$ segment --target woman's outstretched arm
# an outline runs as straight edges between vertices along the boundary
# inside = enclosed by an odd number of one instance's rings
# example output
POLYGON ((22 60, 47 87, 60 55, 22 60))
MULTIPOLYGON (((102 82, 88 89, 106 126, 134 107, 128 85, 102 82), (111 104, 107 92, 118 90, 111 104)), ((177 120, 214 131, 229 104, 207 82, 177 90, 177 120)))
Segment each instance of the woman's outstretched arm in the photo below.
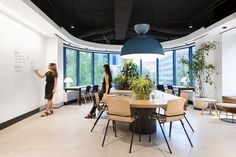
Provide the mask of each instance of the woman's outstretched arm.
POLYGON ((47 76, 44 74, 40 74, 38 71, 38 70, 33 71, 35 72, 38 77, 43 78, 47 76))

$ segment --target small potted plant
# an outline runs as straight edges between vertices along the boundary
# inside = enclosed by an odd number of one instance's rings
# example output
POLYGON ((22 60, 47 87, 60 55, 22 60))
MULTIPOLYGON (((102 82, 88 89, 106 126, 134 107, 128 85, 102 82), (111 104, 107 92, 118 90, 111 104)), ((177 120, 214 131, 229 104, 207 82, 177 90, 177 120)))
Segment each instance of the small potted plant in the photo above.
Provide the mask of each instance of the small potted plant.
POLYGON ((140 78, 133 79, 131 83, 130 90, 131 88, 132 92, 133 90, 136 96, 136 99, 149 99, 149 97, 153 87, 153 84, 151 80, 144 78, 140 77, 140 78))

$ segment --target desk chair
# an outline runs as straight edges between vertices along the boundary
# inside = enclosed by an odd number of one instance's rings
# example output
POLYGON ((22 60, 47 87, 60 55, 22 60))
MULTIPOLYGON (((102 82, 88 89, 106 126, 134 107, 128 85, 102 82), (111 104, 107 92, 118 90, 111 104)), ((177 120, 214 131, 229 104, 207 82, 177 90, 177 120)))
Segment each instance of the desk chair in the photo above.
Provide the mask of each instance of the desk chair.
MULTIPOLYGON (((165 123, 170 122, 170 126, 169 135, 171 134, 172 124, 172 122, 176 121, 180 121, 181 124, 188 139, 191 146, 193 147, 192 143, 184 126, 184 124, 182 120, 184 117, 184 105, 185 101, 182 99, 175 99, 177 100, 172 100, 168 101, 168 102, 165 114, 154 113, 148 118, 151 120, 157 120, 161 129, 163 135, 166 143, 168 147, 170 153, 172 153, 171 149, 168 142, 165 134, 161 124, 165 123)), ((149 134, 149 142, 151 142, 151 134, 149 134)))
POLYGON ((157 85, 157 90, 164 92, 165 92, 165 90, 164 85, 157 85))
POLYGON ((175 93, 175 91, 172 85, 167 85, 167 89, 171 90, 173 95, 177 95, 175 93))
POLYGON ((91 93, 91 97, 93 97, 94 96, 96 92, 98 92, 99 85, 93 85, 91 93))
MULTIPOLYGON (((92 98, 90 93, 91 89, 91 86, 87 86, 85 91, 83 92, 85 93, 81 93, 82 98, 83 98, 85 103, 87 104, 87 98, 91 99, 89 100, 92 101, 92 98)), ((79 99, 78 98, 78 100, 79 100, 79 99)))
POLYGON ((131 153, 132 149, 133 139, 135 127, 136 127, 138 122, 139 127, 139 141, 141 141, 140 128, 140 123, 138 118, 138 114, 132 115, 130 105, 128 100, 122 99, 118 97, 111 97, 109 101, 108 114, 108 120, 104 136, 102 144, 102 148, 104 145, 109 125, 110 120, 111 121, 113 121, 113 128, 116 138, 116 122, 119 121, 119 122, 132 123, 134 124, 133 127, 132 133, 130 146, 129 153, 131 153))

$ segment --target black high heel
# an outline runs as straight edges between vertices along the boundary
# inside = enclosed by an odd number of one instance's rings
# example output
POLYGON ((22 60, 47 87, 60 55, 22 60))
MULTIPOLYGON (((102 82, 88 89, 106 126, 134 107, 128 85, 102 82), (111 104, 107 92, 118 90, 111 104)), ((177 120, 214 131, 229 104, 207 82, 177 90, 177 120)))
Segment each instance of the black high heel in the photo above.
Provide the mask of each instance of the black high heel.
POLYGON ((45 113, 40 116, 41 117, 45 117, 49 115, 49 113, 47 112, 43 112, 45 113))
POLYGON ((50 114, 53 114, 55 112, 52 110, 50 110, 50 114))
POLYGON ((94 113, 89 113, 88 115, 83 118, 87 118, 86 119, 96 118, 96 114, 94 113))

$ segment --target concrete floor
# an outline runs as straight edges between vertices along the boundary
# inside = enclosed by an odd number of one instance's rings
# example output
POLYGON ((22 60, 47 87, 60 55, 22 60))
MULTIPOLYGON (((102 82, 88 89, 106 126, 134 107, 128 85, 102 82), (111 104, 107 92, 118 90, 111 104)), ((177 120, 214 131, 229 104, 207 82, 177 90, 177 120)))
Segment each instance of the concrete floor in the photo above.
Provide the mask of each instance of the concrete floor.
MULTIPOLYGON (((47 117, 41 118, 40 113, 33 116, 10 127, 0 131, 0 157, 124 157, 128 156, 143 157, 164 157, 168 156, 175 157, 236 157, 236 124, 227 123, 219 120, 217 116, 208 114, 200 115, 200 111, 194 110, 190 107, 187 113, 189 119, 195 130, 195 133, 192 133, 188 126, 185 125, 194 145, 193 149, 190 145, 179 122, 173 123, 172 133, 172 137, 168 139, 172 148, 173 154, 169 154, 168 149, 158 126, 157 133, 153 135, 153 140, 150 144, 148 141, 148 136, 142 136, 142 142, 138 142, 138 135, 135 136, 134 141, 133 150, 131 154, 128 153, 130 141, 130 133, 127 124, 118 123, 118 137, 115 139, 111 125, 109 129, 105 147, 101 147, 102 140, 106 123, 106 115, 104 115, 93 132, 91 134, 90 130, 94 122, 94 119, 84 119, 84 117, 91 108, 91 104, 83 105, 81 106, 73 105, 65 106, 59 109, 55 110, 55 114, 47 117)), ((168 134, 169 125, 165 124, 165 133, 168 134)))

